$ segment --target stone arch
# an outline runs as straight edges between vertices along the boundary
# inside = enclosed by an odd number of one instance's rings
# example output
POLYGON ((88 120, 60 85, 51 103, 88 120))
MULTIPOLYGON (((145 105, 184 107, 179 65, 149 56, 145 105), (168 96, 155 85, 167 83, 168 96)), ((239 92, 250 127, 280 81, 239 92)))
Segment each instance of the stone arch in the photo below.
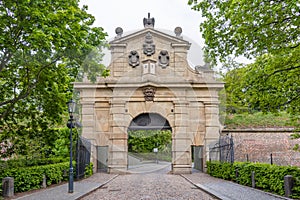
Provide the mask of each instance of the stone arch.
MULTIPOLYGON (((167 160, 172 158, 172 152, 174 151, 173 140, 173 131, 167 118, 158 113, 154 112, 144 112, 139 114, 132 118, 129 125, 127 129, 127 137, 128 135, 127 144, 127 170, 131 173, 137 173, 133 170, 137 166, 141 167, 144 163, 146 167, 143 169, 147 171, 144 171, 140 169, 137 172, 141 173, 159 170, 166 168, 168 168, 172 166, 171 160, 167 160), (168 131, 172 134, 171 138, 171 143, 165 144, 157 144, 153 150, 153 154, 149 158, 149 151, 147 157, 143 156, 144 152, 132 151, 131 153, 129 142, 130 134, 140 130, 155 130, 154 134, 160 133, 155 131, 168 131), (153 156, 156 152, 156 164, 149 166, 149 162, 152 163, 155 161, 153 156), (163 147, 164 151, 159 150, 159 145, 165 145, 163 147)), ((151 131, 145 134, 146 137, 151 137, 151 131)))
POLYGON ((131 120, 128 130, 170 130, 172 131, 170 124, 166 118, 161 115, 157 113, 152 113, 142 113, 137 116, 131 120))

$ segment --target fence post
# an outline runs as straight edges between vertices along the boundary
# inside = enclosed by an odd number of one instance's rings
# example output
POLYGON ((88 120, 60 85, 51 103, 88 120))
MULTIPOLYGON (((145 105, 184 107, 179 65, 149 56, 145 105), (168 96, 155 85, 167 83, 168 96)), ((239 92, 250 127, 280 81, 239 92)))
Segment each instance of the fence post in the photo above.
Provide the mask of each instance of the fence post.
POLYGON ((249 155, 247 153, 246 156, 247 162, 249 162, 249 155))
POLYGON ((44 173, 43 176, 42 188, 46 188, 47 187, 46 176, 44 173))
POLYGON ((270 156, 271 160, 271 166, 273 163, 273 157, 271 152, 270 156))
POLYGON ((239 178, 239 173, 238 169, 235 170, 236 182, 239 183, 238 176, 239 178))
POLYGON ((286 197, 290 197, 292 195, 293 181, 293 176, 289 175, 285 175, 287 176, 284 176, 284 183, 285 195, 286 197))
POLYGON ((233 137, 231 134, 230 143, 230 153, 231 161, 230 159, 231 163, 234 163, 234 146, 233 137))
POLYGON ((255 181, 255 171, 252 171, 251 174, 252 187, 255 188, 255 184, 256 186, 255 181))
POLYGON ((13 197, 14 195, 14 179, 11 177, 5 177, 4 179, 3 177, 2 184, 2 191, 3 197, 13 197))

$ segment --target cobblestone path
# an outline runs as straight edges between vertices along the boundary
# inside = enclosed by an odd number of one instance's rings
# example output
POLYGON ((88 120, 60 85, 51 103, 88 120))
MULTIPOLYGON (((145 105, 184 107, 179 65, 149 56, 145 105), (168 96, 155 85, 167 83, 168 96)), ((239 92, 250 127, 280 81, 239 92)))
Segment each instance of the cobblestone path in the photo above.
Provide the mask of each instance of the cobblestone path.
POLYGON ((166 170, 162 170, 151 173, 141 173, 124 175, 120 175, 116 178, 107 184, 85 197, 81 200, 122 200, 208 200, 215 199, 196 187, 190 183, 185 179, 179 175, 168 174, 166 170))

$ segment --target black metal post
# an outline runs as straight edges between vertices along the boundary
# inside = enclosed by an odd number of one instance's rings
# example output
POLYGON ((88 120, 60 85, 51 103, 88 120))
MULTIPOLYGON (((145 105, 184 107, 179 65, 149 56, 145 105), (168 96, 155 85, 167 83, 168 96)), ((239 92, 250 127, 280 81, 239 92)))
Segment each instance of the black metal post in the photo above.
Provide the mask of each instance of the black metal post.
POLYGON ((73 161, 72 145, 72 136, 73 120, 73 116, 74 115, 70 114, 70 161, 69 176, 69 180, 68 191, 69 193, 73 193, 73 166, 72 159, 73 161))
POLYGON ((271 152, 270 157, 271 162, 270 160, 272 166, 273 164, 273 157, 271 152))
POLYGON ((77 136, 76 147, 76 179, 79 180, 80 176, 79 178, 80 172, 79 166, 80 160, 80 152, 79 148, 80 144, 80 140, 79 136, 77 136))
POLYGON ((230 142, 230 155, 231 153, 230 157, 231 155, 231 161, 230 159, 231 163, 234 163, 234 145, 233 138, 231 135, 230 142))

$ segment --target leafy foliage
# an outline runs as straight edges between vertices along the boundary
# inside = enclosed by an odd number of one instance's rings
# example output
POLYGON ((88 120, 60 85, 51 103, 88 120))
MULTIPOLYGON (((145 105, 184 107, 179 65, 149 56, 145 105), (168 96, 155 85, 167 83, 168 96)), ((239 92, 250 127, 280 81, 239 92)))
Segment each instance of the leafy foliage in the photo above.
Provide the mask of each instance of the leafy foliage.
POLYGON ((90 177, 92 174, 93 176, 93 163, 90 163, 87 167, 86 165, 85 172, 85 178, 90 177))
MULTIPOLYGON (((41 130, 31 130, 31 129, 19 131, 17 136, 10 139, 10 141, 13 145, 11 148, 10 154, 5 154, 6 158, 14 158, 22 160, 23 156, 30 160, 32 159, 36 159, 52 157, 69 157, 69 150, 70 138, 69 140, 70 130, 67 128, 51 128, 53 129, 41 130)), ((73 129, 73 143, 75 146, 78 135, 77 129, 73 129)), ((6 138, 4 134, 0 134, 0 139, 6 138)), ((74 145, 74 149, 76 149, 74 145)))
POLYGON ((168 150, 167 146, 171 143, 172 135, 171 131, 167 130, 139 130, 135 131, 131 131, 127 134, 129 135, 128 142, 128 151, 131 152, 136 152, 141 153, 152 152, 154 148, 158 148, 161 151, 166 151, 168 150))
POLYGON ((234 164, 226 163, 222 163, 214 161, 212 162, 207 162, 208 172, 212 176, 228 180, 235 181, 243 185, 252 186, 251 175, 252 172, 255 172, 255 182, 257 188, 262 189, 266 191, 275 193, 283 196, 285 194, 284 187, 284 176, 288 175, 292 175, 294 178, 294 186, 292 191, 293 193, 292 198, 300 198, 300 172, 299 168, 295 167, 287 166, 279 166, 267 164, 259 163, 255 163, 235 162, 234 164))
POLYGON ((265 55, 258 58, 255 63, 249 65, 243 68, 233 70, 228 72, 224 78, 227 97, 227 110, 232 113, 242 111, 262 110, 264 112, 270 112, 287 111, 292 114, 296 114, 300 112, 298 104, 300 103, 299 92, 300 87, 299 82, 300 68, 291 66, 296 63, 290 59, 297 60, 300 65, 300 48, 297 52, 295 48, 293 51, 291 51, 292 56, 288 58, 283 56, 280 58, 278 56, 265 55), (279 66, 286 62, 285 67, 281 69, 279 66))
POLYGON ((275 1, 256 0, 254 1, 240 0, 242 1, 228 0, 221 1, 215 0, 205 0, 201 1, 195 0, 189 0, 188 2, 194 10, 201 11, 202 15, 205 19, 200 25, 200 29, 203 33, 206 45, 205 50, 215 63, 218 60, 222 62, 229 58, 230 55, 238 56, 242 55, 248 57, 255 57, 263 55, 265 53, 270 53, 276 55, 284 52, 287 53, 291 50, 299 48, 299 3, 297 0, 275 1))
POLYGON ((300 50, 300 14, 299 3, 297 0, 277 1, 268 1, 262 0, 248 1, 244 0, 240 1, 228 0, 221 1, 215 0, 205 0, 201 1, 193 0, 188 1, 194 10, 201 11, 202 15, 205 19, 200 25, 200 29, 203 33, 206 45, 205 50, 210 59, 213 64, 222 63, 227 69, 235 69, 227 73, 225 78, 229 101, 232 109, 238 108, 244 110, 249 108, 275 112, 279 110, 286 110, 292 113, 299 113, 299 98, 300 50), (243 66, 232 65, 232 60, 239 56, 244 56, 248 58, 256 58, 255 62, 241 69, 236 69, 243 66))
POLYGON ((16 159, 12 159, 5 161, 0 161, 0 171, 5 171, 6 169, 15 168, 19 168, 37 166, 46 165, 58 163, 66 162, 70 159, 69 158, 55 157, 51 158, 46 158, 36 159, 38 158, 32 159, 26 158, 16 159))
MULTIPOLYGON (((93 82, 96 75, 105 75, 108 73, 100 63, 101 56, 85 59, 89 54, 94 55, 100 52, 101 48, 99 45, 106 45, 104 40, 106 35, 101 27, 92 27, 95 20, 93 16, 87 13, 87 7, 79 8, 78 0, 62 1, 41 0, 29 1, 23 1, 11 0, 11 1, 0 1, 0 28, 2 32, 0 39, 0 112, 1 141, 6 139, 11 140, 19 140, 20 146, 23 139, 39 138, 41 133, 62 123, 66 113, 66 103, 72 94, 72 83, 77 76, 78 72, 85 73, 93 82)), ((29 146, 34 144, 21 144, 29 146)))
MULTIPOLYGON (((1 171, 0 177, 1 181, 4 177, 13 177, 14 179, 14 191, 17 192, 22 192, 34 189, 38 189, 42 186, 43 179, 44 174, 46 176, 47 184, 48 186, 55 183, 59 183, 60 181, 67 180, 67 177, 65 177, 63 171, 68 171, 69 163, 70 162, 63 162, 65 163, 61 163, 39 166, 28 167, 12 168, 8 169, 2 172, 1 171)), ((2 189, 2 182, 0 182, 1 187, 2 189)))

